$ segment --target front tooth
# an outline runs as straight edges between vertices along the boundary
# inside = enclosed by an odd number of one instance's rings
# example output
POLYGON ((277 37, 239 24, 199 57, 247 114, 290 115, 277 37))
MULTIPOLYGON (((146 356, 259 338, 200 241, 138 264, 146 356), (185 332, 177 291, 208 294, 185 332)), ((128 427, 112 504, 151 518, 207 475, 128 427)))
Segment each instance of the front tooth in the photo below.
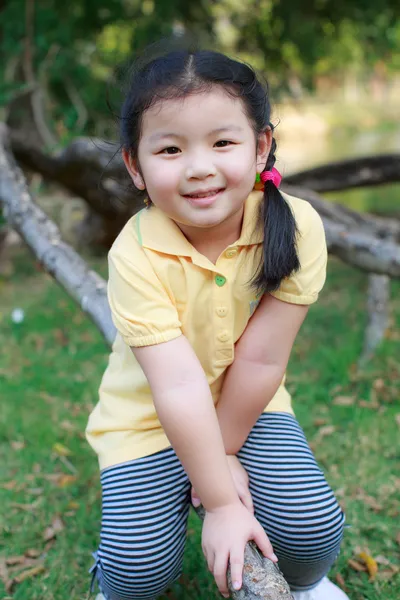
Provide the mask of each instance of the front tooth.
POLYGON ((195 198, 200 198, 209 197, 209 196, 214 194, 216 192, 212 192, 210 193, 194 195, 195 198))

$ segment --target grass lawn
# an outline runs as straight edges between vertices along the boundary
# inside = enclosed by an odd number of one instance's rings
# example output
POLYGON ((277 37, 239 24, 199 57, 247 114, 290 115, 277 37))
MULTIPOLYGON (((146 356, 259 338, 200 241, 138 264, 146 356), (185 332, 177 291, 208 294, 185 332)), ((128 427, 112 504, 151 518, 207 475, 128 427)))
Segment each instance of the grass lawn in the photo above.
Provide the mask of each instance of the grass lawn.
MULTIPOLYGON (((14 275, 0 280, 0 297, 1 483, 0 487, 1 525, 0 597, 18 600, 83 600, 87 595, 92 551, 96 548, 100 522, 100 491, 96 458, 85 441, 84 430, 88 414, 97 399, 97 389, 107 360, 108 350, 97 330, 50 277, 36 268, 25 248, 16 251, 14 275), (11 311, 16 308, 25 310, 25 320, 18 324, 11 322, 11 311), (4 582, 14 579, 14 585, 6 590, 4 582)), ((295 410, 320 463, 346 512, 348 525, 342 553, 330 576, 343 581, 351 600, 398 600, 400 596, 399 554, 400 548, 400 475, 399 471, 400 403, 400 285, 392 284, 392 322, 386 340, 364 374, 357 376, 355 364, 361 350, 365 320, 364 304, 367 279, 364 274, 331 259, 327 284, 319 302, 312 308, 296 342, 289 367, 288 386, 294 397, 295 410), (363 561, 357 556, 362 550, 378 562, 378 574, 372 579, 362 569, 363 561)), ((193 513, 190 518, 184 575, 163 599, 210 600, 220 597, 203 559, 200 544, 200 524, 193 513)), ((91 259, 92 264, 104 274, 105 261, 91 259)))

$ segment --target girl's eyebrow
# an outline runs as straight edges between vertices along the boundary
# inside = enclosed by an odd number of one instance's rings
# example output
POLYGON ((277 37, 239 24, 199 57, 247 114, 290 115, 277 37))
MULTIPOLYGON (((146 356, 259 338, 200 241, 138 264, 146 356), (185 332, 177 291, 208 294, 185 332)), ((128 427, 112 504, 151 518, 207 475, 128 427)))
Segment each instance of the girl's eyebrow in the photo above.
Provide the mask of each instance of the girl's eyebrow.
MULTIPOLYGON (((172 137, 182 139, 184 136, 171 132, 161 132, 159 133, 155 133, 150 136, 149 139, 150 142, 157 141, 163 138, 172 137)), ((212 130, 208 135, 212 135, 218 133, 226 131, 231 131, 242 132, 243 128, 239 126, 232 124, 212 130)))

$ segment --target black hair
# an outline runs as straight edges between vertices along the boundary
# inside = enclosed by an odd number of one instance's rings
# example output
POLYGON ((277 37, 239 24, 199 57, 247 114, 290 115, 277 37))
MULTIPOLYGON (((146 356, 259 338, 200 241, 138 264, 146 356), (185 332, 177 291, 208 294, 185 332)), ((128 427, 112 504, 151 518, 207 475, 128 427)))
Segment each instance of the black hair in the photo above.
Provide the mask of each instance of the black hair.
MULTIPOLYGON (((142 117, 145 111, 160 101, 208 91, 220 85, 229 94, 242 100, 247 116, 257 139, 259 134, 273 127, 270 121, 271 112, 268 85, 260 82, 254 70, 248 65, 215 51, 204 50, 176 49, 146 60, 137 62, 131 72, 120 116, 120 134, 122 147, 136 160, 141 131, 142 117)), ((266 181, 264 188, 264 200, 261 207, 260 220, 264 229, 263 253, 261 262, 250 283, 259 294, 279 289, 282 280, 300 268, 296 240, 298 231, 295 219, 290 207, 272 181, 266 181)), ((264 170, 270 170, 275 164, 276 141, 273 137, 270 151, 264 170)))

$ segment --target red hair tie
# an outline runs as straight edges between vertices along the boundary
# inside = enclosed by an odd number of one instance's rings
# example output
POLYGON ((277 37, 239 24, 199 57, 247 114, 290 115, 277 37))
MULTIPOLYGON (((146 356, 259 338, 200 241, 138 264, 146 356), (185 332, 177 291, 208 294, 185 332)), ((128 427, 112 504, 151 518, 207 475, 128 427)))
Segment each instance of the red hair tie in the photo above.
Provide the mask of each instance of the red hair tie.
POLYGON ((263 183, 264 183, 269 180, 273 182, 274 185, 278 188, 281 182, 282 178, 282 177, 278 170, 274 167, 272 169, 268 171, 264 171, 260 174, 260 178, 263 183))
POLYGON ((263 191, 265 182, 271 180, 276 187, 280 185, 282 177, 278 170, 274 166, 271 170, 262 172, 261 175, 257 173, 256 178, 256 182, 254 188, 259 191, 263 191))

